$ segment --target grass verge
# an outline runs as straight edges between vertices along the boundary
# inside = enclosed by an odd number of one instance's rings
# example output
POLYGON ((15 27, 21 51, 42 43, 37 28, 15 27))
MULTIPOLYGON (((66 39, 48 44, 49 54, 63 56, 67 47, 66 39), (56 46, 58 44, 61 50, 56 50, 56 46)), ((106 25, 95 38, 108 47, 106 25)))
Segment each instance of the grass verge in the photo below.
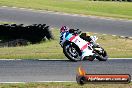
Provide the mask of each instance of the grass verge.
MULTIPOLYGON (((32 45, 32 44, 27 46, 17 47, 8 47, 0 48, 0 58, 3 59, 3 58, 8 59, 39 59, 37 58, 42 59, 44 58, 49 59, 54 59, 52 58, 58 59, 62 59, 66 58, 63 53, 62 49, 59 44, 59 30, 52 30, 52 31, 55 36, 55 40, 50 41, 48 40, 44 42, 40 42, 42 43, 32 45)), ((90 33, 91 35, 95 35, 99 38, 97 42, 108 52, 109 57, 114 58, 114 57, 117 58, 131 58, 132 56, 132 48, 131 43, 132 45, 132 40, 130 39, 121 38, 118 36, 114 36, 116 37, 109 35, 96 34, 90 33)))
POLYGON ((13 24, 13 22, 1 22, 0 20, 0 24, 13 24))
POLYGON ((86 84, 82 86, 77 84, 78 83, 58 83, 52 82, 54 83, 32 83, 18 84, 0 84, 0 88, 131 88, 132 87, 132 83, 128 84, 86 84))
POLYGON ((28 8, 38 9, 45 10, 49 10, 62 12, 71 13, 79 14, 92 15, 100 16, 111 17, 119 18, 132 19, 132 3, 128 2, 108 2, 98 1, 100 2, 96 1, 82 0, 0 0, 0 5, 2 6, 4 5, 8 6, 12 6, 28 8))

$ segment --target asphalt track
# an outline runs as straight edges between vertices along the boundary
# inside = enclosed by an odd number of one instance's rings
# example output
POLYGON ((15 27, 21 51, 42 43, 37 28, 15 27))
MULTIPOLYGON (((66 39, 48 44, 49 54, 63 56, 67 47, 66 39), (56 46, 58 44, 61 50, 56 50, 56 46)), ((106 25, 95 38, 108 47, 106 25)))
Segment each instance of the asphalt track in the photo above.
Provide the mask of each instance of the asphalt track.
MULTIPOLYGON (((113 60, 109 60, 105 62, 94 61, 92 62, 87 61, 77 62, 71 62, 67 60, 53 61, 46 61, 40 60, 42 61, 36 60, 10 60, 12 61, 5 60, 1 60, 0 63, 0 82, 36 82, 55 81, 75 81, 76 76, 76 72, 79 65, 81 65, 86 69, 87 73, 95 73, 112 74, 110 73, 117 74, 119 73, 124 74, 128 74, 132 75, 132 58, 131 60, 127 59, 117 59, 113 60)), ((21 10, 17 8, 16 10, 16 8, 0 7, 0 21, 14 22, 19 23, 29 24, 38 23, 42 24, 45 23, 51 26, 52 27, 60 27, 63 25, 68 25, 69 27, 82 29, 84 31, 98 32, 101 33, 112 34, 124 36, 132 36, 132 21, 120 20, 116 20, 106 19, 91 17, 87 17, 73 16, 61 14, 57 14, 52 12, 34 11, 22 9, 21 10)))
POLYGON ((0 7, 0 21, 14 22, 18 23, 29 24, 37 23, 44 24, 44 23, 51 26, 51 27, 55 27, 59 28, 63 25, 66 25, 72 28, 78 28, 84 30, 82 31, 87 31, 101 33, 111 34, 115 35, 128 36, 128 37, 132 36, 132 19, 131 21, 121 20, 117 20, 105 19, 93 17, 89 16, 90 17, 83 17, 72 15, 73 16, 69 15, 61 14, 50 12, 42 11, 26 10, 22 8, 23 9, 14 8, 4 7, 0 7))
POLYGON ((85 69, 87 73, 91 73, 110 74, 130 74, 132 77, 132 59, 113 59, 105 62, 101 62, 96 60, 96 61, 91 62, 87 61, 75 62, 71 62, 68 60, 60 60, 56 61, 50 60, 52 61, 40 60, 42 61, 36 60, 10 60, 12 61, 4 60, 0 60, 0 82, 36 82, 61 81, 75 81, 77 70, 77 69, 80 65, 85 69))

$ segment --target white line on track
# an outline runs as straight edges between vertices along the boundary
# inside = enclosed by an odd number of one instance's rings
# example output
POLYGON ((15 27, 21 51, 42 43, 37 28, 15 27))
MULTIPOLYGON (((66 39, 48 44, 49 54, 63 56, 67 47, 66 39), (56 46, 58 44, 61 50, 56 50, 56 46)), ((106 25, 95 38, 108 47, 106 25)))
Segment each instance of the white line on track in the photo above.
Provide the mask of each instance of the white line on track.
POLYGON ((121 60, 125 59, 123 60, 127 59, 131 59, 132 61, 132 58, 107 58, 110 59, 114 59, 112 60, 117 59, 123 59, 121 60))
POLYGON ((71 15, 74 16, 79 16, 81 15, 75 14, 71 15))
POLYGON ((129 39, 132 39, 132 37, 129 37, 129 39))
POLYGON ((9 84, 22 83, 32 83, 33 82, 34 84, 34 82, 37 83, 47 83, 54 82, 58 83, 69 82, 77 82, 75 81, 32 81, 32 82, 0 82, 1 83, 8 83, 6 84, 10 83, 9 84))
POLYGON ((87 17, 89 16, 83 15, 79 15, 82 17, 87 17))
POLYGON ((28 9, 26 10, 31 10, 31 11, 35 9, 28 9))
POLYGON ((46 12, 53 13, 53 11, 44 11, 46 12))
MULTIPOLYGON (((4 60, 8 61, 19 60, 39 60, 42 61, 40 60, 45 61, 51 60, 50 61, 52 60, 55 61, 53 60, 58 61, 64 61, 69 59, 0 59, 1 61, 4 60)), ((113 59, 111 60, 118 59, 124 60, 122 59, 126 60, 124 59, 128 59, 132 60, 132 58, 109 58, 108 60, 109 60, 113 59)))
MULTIPOLYGON (((76 81, 34 81, 32 82, 0 82, 1 83, 11 84, 20 83, 25 83, 23 84, 28 83, 35 83, 33 82, 38 83, 49 83, 54 82, 59 83, 68 82, 72 83, 70 82, 76 83, 76 81)), ((132 80, 131 81, 132 83, 132 80)))
POLYGON ((0 6, 3 7, 9 7, 7 6, 0 6))
MULTIPOLYGON (((69 59, 37 59, 40 60, 59 60, 57 61, 63 60, 64 61, 69 59)), ((123 59, 121 60, 125 59, 123 60, 127 59, 131 59, 132 61, 132 58, 108 58, 109 60, 113 59, 111 60, 118 59, 123 59)))
POLYGON ((121 38, 125 38, 125 36, 120 36, 121 38))
POLYGON ((75 81, 35 81, 38 82, 77 82, 75 81))
POLYGON ((18 8, 16 7, 11 7, 14 8, 18 8))
POLYGON ((116 36, 118 35, 111 35, 115 37, 116 36))
POLYGON ((67 13, 62 13, 62 15, 70 15, 67 13))
POLYGON ((102 35, 106 35, 108 34, 104 34, 102 35))
POLYGON ((97 34, 99 33, 95 33, 93 34, 97 34))
POLYGON ((21 9, 26 9, 24 8, 18 8, 21 9))

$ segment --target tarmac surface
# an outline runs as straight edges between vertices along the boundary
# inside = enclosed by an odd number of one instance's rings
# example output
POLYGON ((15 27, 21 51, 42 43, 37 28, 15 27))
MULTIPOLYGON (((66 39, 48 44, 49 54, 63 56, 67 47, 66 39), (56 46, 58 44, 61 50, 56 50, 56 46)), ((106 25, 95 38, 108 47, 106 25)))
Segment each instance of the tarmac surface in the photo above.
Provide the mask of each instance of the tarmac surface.
POLYGON ((119 20, 106 18, 102 18, 91 16, 86 17, 75 15, 70 15, 61 13, 44 11, 37 11, 29 9, 24 9, 4 7, 0 7, 0 21, 11 22, 27 24, 36 24, 34 23, 41 24, 46 24, 50 26, 51 27, 55 27, 59 28, 63 25, 65 25, 71 28, 76 28, 80 29, 84 31, 100 33, 109 34, 118 35, 123 36, 132 37, 132 20, 119 20))
POLYGON ((36 82, 61 81, 76 81, 76 75, 78 71, 79 70, 77 70, 80 65, 85 69, 88 74, 97 74, 95 73, 104 74, 130 74, 132 77, 132 59, 111 59, 107 61, 100 61, 96 60, 92 62, 88 61, 70 62, 72 61, 66 60, 0 60, 0 82, 36 82))

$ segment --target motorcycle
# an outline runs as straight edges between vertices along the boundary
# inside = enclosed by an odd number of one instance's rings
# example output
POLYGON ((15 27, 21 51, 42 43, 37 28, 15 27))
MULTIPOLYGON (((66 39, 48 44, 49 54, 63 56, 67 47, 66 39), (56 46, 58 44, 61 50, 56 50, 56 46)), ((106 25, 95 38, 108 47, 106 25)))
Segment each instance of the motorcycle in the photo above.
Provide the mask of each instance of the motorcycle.
POLYGON ((100 44, 96 43, 96 40, 99 39, 95 36, 89 36, 89 38, 85 38, 87 37, 82 35, 84 35, 84 33, 80 33, 82 32, 78 29, 77 30, 73 29, 69 29, 67 32, 66 25, 64 29, 64 27, 61 28, 60 33, 60 44, 63 49, 63 52, 68 59, 72 61, 76 61, 85 60, 93 61, 94 59, 98 59, 100 61, 106 61, 108 58, 107 52, 100 46, 98 45, 100 44))

